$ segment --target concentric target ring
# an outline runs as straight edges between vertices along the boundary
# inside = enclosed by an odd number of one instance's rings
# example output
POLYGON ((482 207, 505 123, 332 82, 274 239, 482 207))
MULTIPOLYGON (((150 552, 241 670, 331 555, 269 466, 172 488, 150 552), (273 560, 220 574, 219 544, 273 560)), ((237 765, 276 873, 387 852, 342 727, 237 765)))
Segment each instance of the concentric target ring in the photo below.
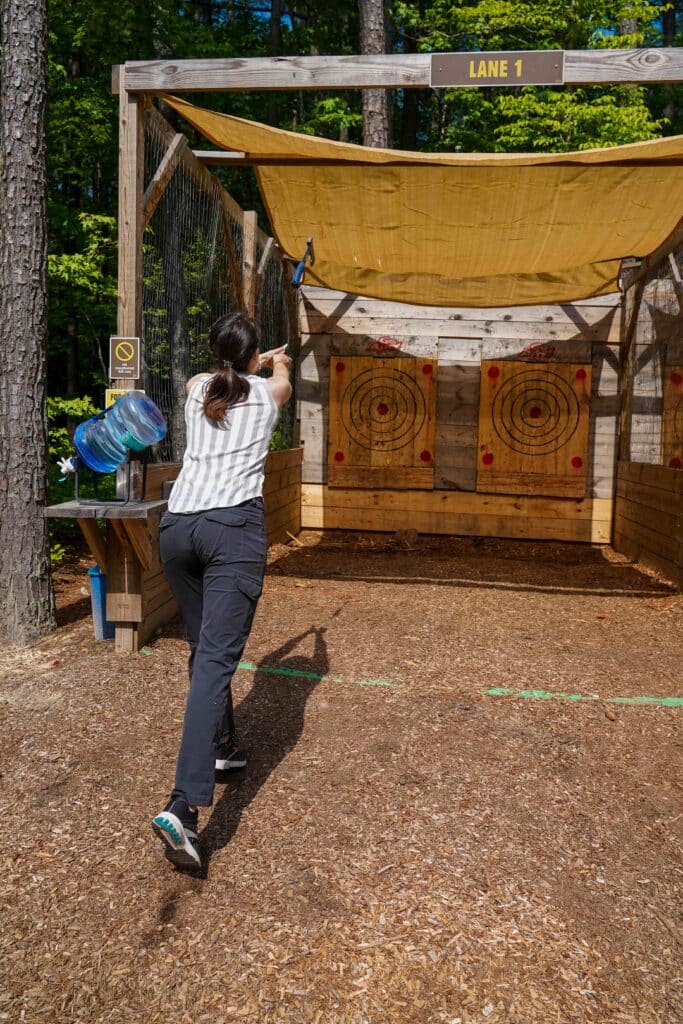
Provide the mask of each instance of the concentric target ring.
POLYGON ((548 455, 565 446, 577 430, 580 419, 580 409, 578 397, 568 382, 551 371, 545 371, 541 378, 535 369, 513 374, 501 387, 494 397, 491 414, 493 427, 501 441, 514 451, 527 455, 548 455))
POLYGON ((354 443, 365 449, 379 449, 383 451, 397 451, 412 443, 423 427, 427 413, 425 397, 413 379, 402 371, 385 367, 380 372, 370 369, 360 372, 347 386, 341 405, 343 426, 354 443))

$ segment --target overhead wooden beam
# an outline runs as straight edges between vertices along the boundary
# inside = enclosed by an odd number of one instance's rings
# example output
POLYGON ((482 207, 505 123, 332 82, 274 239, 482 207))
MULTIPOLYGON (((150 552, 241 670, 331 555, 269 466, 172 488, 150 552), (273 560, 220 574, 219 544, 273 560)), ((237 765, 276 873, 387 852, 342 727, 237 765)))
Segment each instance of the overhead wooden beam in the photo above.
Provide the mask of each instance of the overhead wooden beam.
MULTIPOLYGON (((121 88, 129 92, 187 92, 373 88, 429 88, 432 80, 432 61, 443 58, 443 54, 403 54, 383 55, 304 56, 261 58, 233 58, 188 60, 131 61, 122 66, 120 75, 113 78, 113 89, 121 88)), ((683 48, 664 48, 575 50, 559 51, 564 61, 563 83, 569 85, 683 82, 683 48)), ((487 60, 488 53, 462 54, 463 57, 487 60)), ((459 81, 457 85, 477 85, 476 81, 469 82, 459 81)), ((499 82, 505 86, 515 85, 513 80, 499 82)), ((505 58, 505 51, 492 56, 505 58)))
POLYGON ((143 201, 143 217, 145 225, 148 224, 163 194, 167 185, 180 161, 181 154, 180 149, 188 143, 183 133, 177 133, 173 138, 144 194, 143 201))
POLYGON ((230 151, 209 151, 193 150, 193 155, 202 163, 206 165, 230 165, 251 164, 252 162, 244 152, 230 151))

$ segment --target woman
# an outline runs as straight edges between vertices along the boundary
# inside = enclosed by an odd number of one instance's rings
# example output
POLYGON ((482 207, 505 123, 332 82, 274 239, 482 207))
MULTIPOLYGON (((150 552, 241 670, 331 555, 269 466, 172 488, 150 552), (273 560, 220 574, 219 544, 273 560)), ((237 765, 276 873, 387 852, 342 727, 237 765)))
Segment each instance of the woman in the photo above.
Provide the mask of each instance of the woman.
POLYGON ((262 493, 264 464, 279 411, 292 394, 289 376, 291 361, 282 348, 260 354, 257 325, 244 314, 231 314, 218 320, 209 330, 209 348, 216 367, 211 374, 200 374, 189 381, 186 405, 187 444, 182 466, 160 525, 160 551, 165 574, 180 608, 190 646, 190 683, 173 793, 165 809, 153 819, 153 829, 164 842, 167 856, 175 865, 197 869, 201 867, 197 835, 198 807, 212 804, 216 769, 243 767, 247 761, 237 747, 232 706, 231 681, 247 640, 262 587, 267 548, 262 493), (262 367, 273 367, 269 380, 254 375, 262 367))

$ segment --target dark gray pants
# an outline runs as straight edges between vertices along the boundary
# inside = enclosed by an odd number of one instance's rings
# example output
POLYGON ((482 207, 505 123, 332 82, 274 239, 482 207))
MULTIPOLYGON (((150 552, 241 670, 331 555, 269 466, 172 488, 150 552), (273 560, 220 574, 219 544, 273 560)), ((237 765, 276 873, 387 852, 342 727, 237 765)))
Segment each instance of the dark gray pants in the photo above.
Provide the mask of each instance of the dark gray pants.
POLYGON ((216 746, 225 735, 234 733, 231 681, 245 647, 262 587, 267 548, 262 498, 255 498, 236 506, 189 514, 165 513, 160 524, 160 551, 165 575, 177 601, 183 618, 190 647, 189 669, 190 681, 173 795, 181 795, 192 805, 209 806, 213 801, 216 746))

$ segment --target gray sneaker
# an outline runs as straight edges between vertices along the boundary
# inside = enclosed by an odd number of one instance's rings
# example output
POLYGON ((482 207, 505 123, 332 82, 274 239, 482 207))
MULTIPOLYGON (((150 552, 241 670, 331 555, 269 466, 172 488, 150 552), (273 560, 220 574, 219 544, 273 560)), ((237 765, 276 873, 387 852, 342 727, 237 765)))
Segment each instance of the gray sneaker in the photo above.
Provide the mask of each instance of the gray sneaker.
POLYGON ((164 809, 152 820, 152 827, 155 833, 165 843, 165 856, 178 867, 196 870, 201 868, 201 860, 198 848, 198 811, 191 811, 186 801, 181 797, 172 797, 164 809))

